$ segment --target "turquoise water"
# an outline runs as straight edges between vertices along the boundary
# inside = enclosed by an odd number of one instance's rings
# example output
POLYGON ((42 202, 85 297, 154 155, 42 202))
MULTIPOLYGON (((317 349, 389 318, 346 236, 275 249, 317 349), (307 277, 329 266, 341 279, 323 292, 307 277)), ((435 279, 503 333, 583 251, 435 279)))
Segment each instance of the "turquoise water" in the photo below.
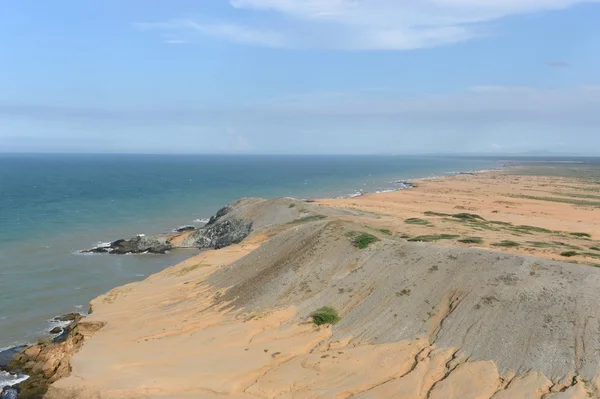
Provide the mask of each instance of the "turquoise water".
POLYGON ((163 232, 208 217, 225 204, 243 196, 277 197, 288 196, 299 198, 346 196, 359 190, 372 191, 398 188, 397 180, 442 175, 449 172, 488 169, 500 166, 494 160, 457 158, 369 156, 188 156, 129 155, 0 155, 0 348, 33 341, 49 329, 48 320, 56 315, 76 311, 85 311, 90 300, 116 286, 141 279, 195 254, 194 250, 176 251, 167 255, 112 256, 108 255, 79 255, 77 251, 107 241, 142 233, 149 234, 163 232))

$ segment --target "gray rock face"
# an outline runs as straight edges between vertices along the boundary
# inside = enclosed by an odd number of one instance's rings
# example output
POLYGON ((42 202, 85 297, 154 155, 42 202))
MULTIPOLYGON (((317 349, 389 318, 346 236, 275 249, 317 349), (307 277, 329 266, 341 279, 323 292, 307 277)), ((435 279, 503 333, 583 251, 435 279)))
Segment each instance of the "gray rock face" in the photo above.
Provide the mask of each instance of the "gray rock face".
POLYGON ((232 209, 233 208, 229 205, 228 205, 218 210, 216 214, 210 218, 208 223, 205 225, 208 226, 213 225, 215 222, 221 218, 229 213, 232 209))
POLYGON ((203 249, 213 248, 214 249, 219 249, 240 242, 249 235, 252 230, 253 221, 231 218, 226 220, 215 222, 206 228, 199 230, 191 237, 194 241, 194 246, 203 249))

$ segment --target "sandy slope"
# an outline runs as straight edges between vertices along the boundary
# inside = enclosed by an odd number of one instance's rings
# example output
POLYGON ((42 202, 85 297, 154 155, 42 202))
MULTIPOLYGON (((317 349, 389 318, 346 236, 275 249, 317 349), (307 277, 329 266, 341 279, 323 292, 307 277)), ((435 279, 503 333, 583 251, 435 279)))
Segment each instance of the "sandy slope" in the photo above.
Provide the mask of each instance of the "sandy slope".
MULTIPOLYGON (((417 190, 347 200, 323 201, 329 206, 358 208, 379 214, 333 212, 327 219, 277 226, 278 213, 289 213, 290 201, 269 207, 273 222, 238 245, 206 252, 142 281, 116 289, 92 301, 93 314, 85 321, 106 325, 86 340, 81 350, 71 359, 72 375, 53 384, 46 397, 51 399, 116 398, 453 398, 577 398, 600 397, 600 365, 596 358, 600 348, 600 309, 596 295, 600 286, 600 268, 462 246, 451 240, 445 246, 407 242, 398 236, 404 233, 412 236, 441 228, 470 230, 474 227, 436 219, 434 227, 406 225, 403 218, 419 216, 426 210, 453 213, 458 205, 487 218, 566 231, 586 231, 598 236, 598 215, 586 209, 572 209, 573 205, 518 199, 508 208, 498 208, 500 184, 491 184, 489 175, 422 183, 417 190), (337 326, 316 328, 310 321, 310 313, 325 304, 337 308, 343 318, 337 326), (373 233, 381 240, 362 250, 353 246, 348 234, 356 231, 373 233), (399 234, 390 236, 375 229, 388 228, 399 234)), ((491 241, 511 233, 487 230, 480 233, 491 241)), ((523 178, 516 187, 533 184, 534 178, 523 178)), ((578 238, 560 236, 565 241, 583 245, 578 238)), ((550 249, 541 249, 545 257, 557 257, 550 249)), ((543 234, 535 240, 554 239, 543 234)))

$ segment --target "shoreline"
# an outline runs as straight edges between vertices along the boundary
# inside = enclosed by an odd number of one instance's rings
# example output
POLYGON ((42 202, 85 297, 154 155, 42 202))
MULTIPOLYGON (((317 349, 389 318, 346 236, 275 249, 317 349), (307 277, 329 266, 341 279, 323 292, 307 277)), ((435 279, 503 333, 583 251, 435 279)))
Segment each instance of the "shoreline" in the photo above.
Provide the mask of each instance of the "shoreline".
MULTIPOLYGON (((465 175, 494 172, 506 168, 506 164, 494 169, 483 169, 454 172, 447 172, 443 175, 391 181, 390 184, 399 185, 401 187, 389 188, 382 188, 375 191, 369 192, 358 191, 354 194, 350 194, 340 197, 332 197, 328 199, 347 199, 370 195, 390 193, 415 188, 414 182, 443 178, 465 174, 465 175)), ((65 315, 58 315, 47 320, 48 324, 47 331, 51 331, 55 327, 61 327, 61 333, 50 334, 44 339, 53 341, 61 336, 70 326, 72 322, 64 323, 60 322, 56 324, 55 320, 65 315)), ((0 349, 0 353, 7 353, 17 348, 26 348, 37 345, 33 342, 25 342, 0 349)), ((200 224, 206 225, 210 220, 209 218, 199 218, 194 220, 190 226, 194 226, 197 231, 203 227, 195 227, 195 225, 200 224)), ((26 380, 17 381, 11 385, 5 385, 6 388, 13 387, 17 387, 26 380)), ((185 225, 173 229, 173 233, 186 233, 178 230, 189 225, 185 225)), ((90 312, 80 312, 77 313, 83 318, 89 316, 90 312)), ((323 199, 311 199, 301 200, 307 202, 315 202, 323 199)), ((111 243, 97 242, 102 244, 92 249, 101 247, 111 243)), ((80 255, 86 255, 83 249, 76 253, 80 255)), ((145 234, 139 234, 138 237, 145 237, 145 234)), ((192 258, 197 255, 191 255, 188 259, 192 258)), ((140 255, 145 253, 139 253, 133 255, 140 255)), ((165 267, 168 268, 175 265, 165 267)), ((137 281, 143 281, 144 279, 137 281)))
MULTIPOLYGON (((435 180, 444 179, 450 178, 458 176, 466 176, 459 173, 451 176, 436 177, 421 179, 416 179, 411 181, 435 180)), ((380 196, 382 195, 384 196, 390 193, 370 193, 363 196, 366 197, 373 197, 376 195, 380 196)), ((144 281, 164 272, 167 270, 177 267, 179 265, 175 265, 168 268, 141 281, 144 281)), ((357 198, 355 197, 353 198, 347 198, 343 200, 352 200, 357 198)), ((481 172, 478 174, 482 174, 490 171, 485 172, 481 172)), ((403 191, 402 189, 400 190, 396 190, 395 192, 399 191, 403 191)), ((197 255, 190 258, 191 259, 196 257, 197 255)), ((93 302, 99 298, 97 298, 91 302, 93 302)), ((335 201, 335 198, 330 200, 335 201)), ((496 171, 491 171, 492 172, 498 172, 496 171)), ((467 176, 471 176, 470 174, 467 176)), ((185 263, 186 261, 182 262, 185 263)), ((316 201, 319 202, 321 201, 316 201)))

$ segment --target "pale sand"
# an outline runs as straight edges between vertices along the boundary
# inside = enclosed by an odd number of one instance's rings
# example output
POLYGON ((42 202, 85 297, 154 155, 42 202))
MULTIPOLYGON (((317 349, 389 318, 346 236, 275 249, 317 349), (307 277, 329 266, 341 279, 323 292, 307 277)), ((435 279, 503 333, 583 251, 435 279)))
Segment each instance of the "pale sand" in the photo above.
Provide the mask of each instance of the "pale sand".
MULTIPOLYGON (((550 234, 538 232, 527 234, 497 225, 489 225, 494 231, 442 217, 430 217, 423 214, 429 211, 448 214, 467 213, 477 214, 489 221, 511 222, 514 226, 527 225, 564 233, 575 232, 590 233, 593 239, 600 239, 600 186, 570 178, 546 176, 522 176, 507 174, 503 172, 489 172, 475 175, 463 175, 416 181, 418 188, 387 193, 370 194, 348 199, 327 199, 318 201, 322 205, 356 209, 379 214, 381 218, 368 223, 388 229, 397 234, 405 234, 411 237, 442 233, 459 235, 463 238, 470 237, 482 237, 484 244, 466 245, 454 241, 441 240, 436 243, 441 245, 485 247, 499 249, 490 245, 507 239, 520 243, 521 247, 500 249, 513 253, 533 255, 556 260, 566 260, 559 254, 571 248, 551 243, 557 242, 580 247, 580 252, 595 252, 588 249, 596 243, 565 234, 550 234), (598 202, 598 206, 578 206, 574 204, 519 198, 523 195, 598 202), (422 218, 431 222, 431 226, 410 225, 404 222, 409 218, 422 218), (597 199, 578 198, 556 195, 557 192, 586 195, 597 195, 597 199), (538 248, 528 243, 533 241, 553 244, 546 248, 538 248)), ((600 260, 583 256, 574 256, 570 260, 596 262, 600 265, 600 260)))
MULTIPOLYGON (((92 301, 93 312, 85 321, 107 323, 103 328, 87 338, 83 347, 72 359, 72 375, 54 383, 46 397, 52 399, 172 398, 177 399, 208 398, 430 398, 482 399, 531 398, 588 398, 599 385, 599 381, 585 382, 578 378, 554 382, 535 370, 518 376, 499 371, 492 359, 472 361, 455 348, 439 348, 422 338, 384 343, 372 343, 350 339, 331 342, 332 330, 299 319, 295 306, 248 313, 217 300, 228 291, 205 284, 205 278, 251 253, 270 237, 262 234, 251 236, 241 244, 203 253, 140 282, 118 288, 92 301)), ((567 204, 503 197, 512 194, 558 184, 554 178, 533 178, 486 174, 477 176, 461 176, 420 182, 417 189, 342 200, 322 200, 322 204, 339 207, 350 207, 381 214, 380 219, 367 216, 352 219, 399 234, 415 235, 458 231, 462 235, 477 235, 486 239, 486 246, 497 240, 516 238, 510 233, 486 230, 473 233, 472 228, 433 217, 434 227, 406 225, 404 218, 421 217, 424 211, 476 213, 487 219, 543 227, 551 230, 588 232, 598 239, 600 212, 567 204)), ((560 258, 555 249, 511 249, 511 253, 531 253, 550 258, 560 258)), ((535 241, 555 239, 551 234, 535 233, 535 241)), ((559 240, 581 246, 582 240, 565 236, 559 240)), ((450 240, 442 245, 463 245, 450 240)))

